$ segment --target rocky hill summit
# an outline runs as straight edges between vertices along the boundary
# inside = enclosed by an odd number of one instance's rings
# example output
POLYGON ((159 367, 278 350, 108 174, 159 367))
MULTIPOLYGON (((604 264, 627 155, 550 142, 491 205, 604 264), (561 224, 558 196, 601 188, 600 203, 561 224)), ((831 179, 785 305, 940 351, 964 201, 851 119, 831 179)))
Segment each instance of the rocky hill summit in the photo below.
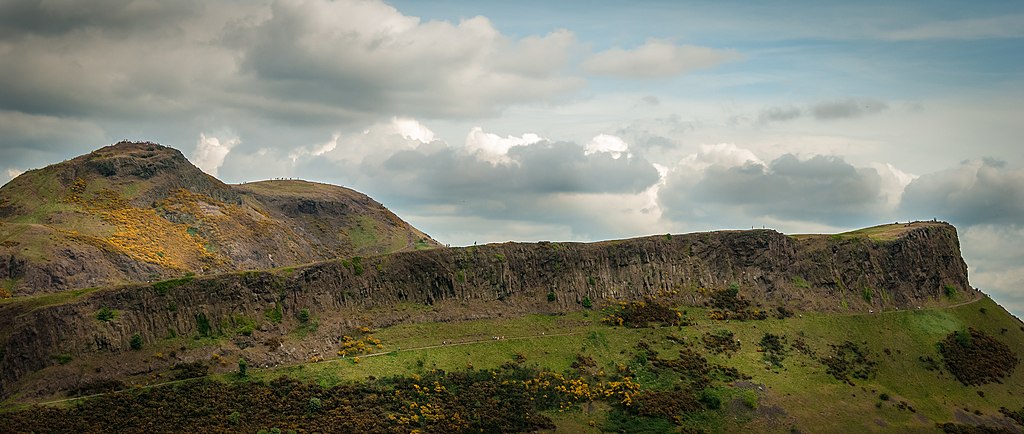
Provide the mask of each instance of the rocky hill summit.
POLYGON ((355 255, 366 255, 438 247, 438 243, 367 196, 347 188, 303 181, 280 180, 228 185, 201 171, 175 149, 148 142, 121 142, 81 156, 18 176, 0 189, 0 296, 36 294, 130 282, 156 281, 172 277, 278 267, 355 255))

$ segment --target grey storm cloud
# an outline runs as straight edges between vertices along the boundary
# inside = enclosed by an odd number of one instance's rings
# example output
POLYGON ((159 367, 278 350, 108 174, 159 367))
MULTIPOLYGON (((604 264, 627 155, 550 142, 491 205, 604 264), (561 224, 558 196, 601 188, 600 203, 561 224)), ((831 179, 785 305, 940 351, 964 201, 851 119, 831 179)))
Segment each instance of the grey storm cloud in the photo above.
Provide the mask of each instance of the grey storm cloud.
POLYGON ((0 4, 0 41, 10 42, 0 54, 0 109, 30 114, 70 117, 146 118, 158 115, 167 120, 187 120, 199 117, 219 119, 251 119, 252 114, 279 122, 362 123, 394 115, 473 118, 495 114, 508 105, 557 101, 581 87, 585 81, 566 72, 569 53, 576 45, 574 34, 562 29, 545 35, 516 38, 505 37, 483 16, 457 22, 427 21, 407 16, 381 1, 275 1, 271 5, 245 2, 135 2, 116 0, 93 2, 15 0, 0 4))
MULTIPOLYGON (((566 206, 565 201, 575 199, 599 201, 606 195, 630 195, 644 191, 658 182, 659 174, 649 161, 638 155, 614 157, 607 152, 586 153, 584 147, 570 142, 542 142, 509 148, 506 161, 495 164, 457 147, 450 147, 438 141, 399 151, 379 161, 350 162, 315 158, 303 162, 295 169, 302 174, 352 187, 396 209, 404 210, 402 215, 442 215, 451 220, 512 224, 520 229, 531 226, 558 227, 571 231, 575 236, 610 237, 619 234, 608 222, 591 214, 590 210, 566 206)), ((617 211, 621 204, 610 203, 602 207, 617 211)), ((510 228, 508 237, 515 231, 510 228)))
POLYGON ((839 157, 818 155, 803 161, 790 154, 785 154, 766 165, 750 162, 744 165, 730 167, 710 166, 699 180, 691 185, 682 181, 679 177, 670 178, 659 199, 671 216, 690 218, 704 216, 715 219, 727 216, 745 216, 750 217, 767 216, 779 219, 817 222, 831 224, 856 224, 876 218, 885 202, 881 190, 881 178, 875 169, 854 167, 839 157))
POLYGON ((923 218, 936 217, 949 220, 954 223, 967 226, 989 224, 1024 226, 1024 169, 1014 169, 1001 161, 985 159, 978 161, 967 161, 957 167, 921 176, 910 183, 904 191, 900 208, 903 213, 923 218))
POLYGON ((586 154, 580 145, 564 142, 543 142, 532 145, 512 147, 508 153, 511 163, 492 164, 451 148, 444 148, 436 152, 426 153, 415 150, 398 152, 382 164, 376 176, 394 179, 396 175, 403 180, 394 188, 400 191, 409 191, 410 200, 464 200, 476 198, 495 198, 504 195, 521 195, 534 196, 565 193, 637 193, 658 182, 658 173, 648 161, 639 157, 621 157, 617 159, 606 153, 586 154))

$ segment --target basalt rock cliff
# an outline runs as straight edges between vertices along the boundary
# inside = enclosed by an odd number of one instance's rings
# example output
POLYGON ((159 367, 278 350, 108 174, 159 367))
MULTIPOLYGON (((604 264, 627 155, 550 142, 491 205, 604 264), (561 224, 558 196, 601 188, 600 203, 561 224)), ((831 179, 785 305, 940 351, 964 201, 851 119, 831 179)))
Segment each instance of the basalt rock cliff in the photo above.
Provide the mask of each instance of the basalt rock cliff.
POLYGON ((701 306, 717 291, 738 287, 740 295, 754 302, 757 309, 770 310, 782 306, 795 311, 862 312, 947 305, 981 296, 969 284, 955 229, 944 223, 920 222, 872 228, 869 232, 834 235, 790 236, 770 230, 732 231, 657 236, 593 243, 511 243, 414 251, 333 260, 296 267, 185 278, 153 284, 136 284, 12 300, 0 304, 0 395, 53 393, 85 382, 167 371, 173 364, 210 356, 210 349, 177 341, 197 337, 217 337, 207 344, 220 354, 245 358, 258 366, 307 360, 311 357, 334 355, 340 335, 360 326, 379 327, 403 322, 442 321, 569 311, 652 297, 668 297, 682 304, 701 306), (174 357, 141 357, 130 348, 136 334, 147 348, 175 347, 174 357), (319 329, 297 337, 303 316, 319 318, 319 329), (241 334, 244 324, 256 325, 241 334))

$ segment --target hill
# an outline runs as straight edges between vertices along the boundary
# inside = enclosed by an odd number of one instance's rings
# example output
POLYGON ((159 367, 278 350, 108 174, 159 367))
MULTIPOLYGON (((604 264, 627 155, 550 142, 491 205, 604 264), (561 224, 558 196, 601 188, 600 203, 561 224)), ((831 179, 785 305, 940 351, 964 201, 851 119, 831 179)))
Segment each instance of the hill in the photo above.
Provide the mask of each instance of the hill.
POLYGON ((375 254, 439 246, 436 242, 370 198, 353 190, 330 185, 290 180, 266 181, 229 186, 197 169, 177 150, 151 143, 121 142, 73 159, 22 174, 0 188, 0 295, 26 295, 130 282, 153 281, 190 274, 197 275, 292 265, 346 256, 375 254))
POLYGON ((182 431, 427 432, 1022 432, 1024 325, 970 284, 955 228, 943 222, 893 223, 841 234, 787 235, 771 230, 671 234, 591 243, 503 243, 459 248, 423 249, 437 244, 365 196, 343 188, 298 181, 269 181, 228 186, 197 170, 175 150, 144 143, 121 143, 73 160, 25 174, 0 189, 5 281, 19 296, 0 300, 0 425, 10 432, 182 431))

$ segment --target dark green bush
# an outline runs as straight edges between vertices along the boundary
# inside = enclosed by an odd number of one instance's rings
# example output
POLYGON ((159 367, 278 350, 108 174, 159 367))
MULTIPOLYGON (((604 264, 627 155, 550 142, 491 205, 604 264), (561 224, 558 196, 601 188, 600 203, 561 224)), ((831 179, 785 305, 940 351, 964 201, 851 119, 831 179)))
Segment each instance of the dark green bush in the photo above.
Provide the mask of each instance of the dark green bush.
POLYGON ((131 337, 130 342, 130 346, 132 350, 139 350, 142 348, 143 344, 143 340, 140 334, 135 334, 131 337))

